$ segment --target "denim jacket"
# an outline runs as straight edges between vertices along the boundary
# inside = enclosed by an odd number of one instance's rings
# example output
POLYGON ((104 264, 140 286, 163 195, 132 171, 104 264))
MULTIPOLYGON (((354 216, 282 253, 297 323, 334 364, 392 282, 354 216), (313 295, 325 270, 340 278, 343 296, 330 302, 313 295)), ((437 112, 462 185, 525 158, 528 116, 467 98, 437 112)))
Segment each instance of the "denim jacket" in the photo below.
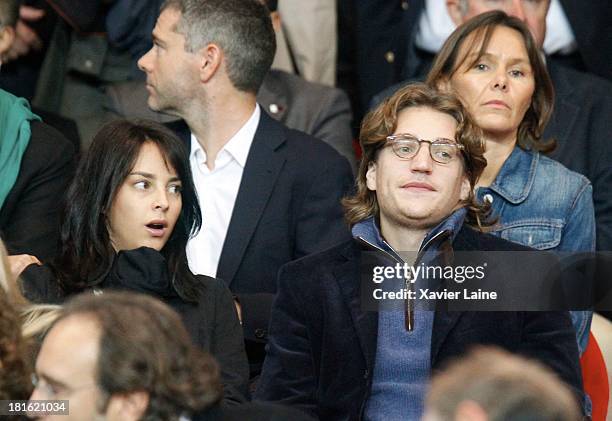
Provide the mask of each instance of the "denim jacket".
MULTIPOLYGON (((477 188, 476 195, 479 201, 487 201, 491 203, 493 215, 499 218, 498 223, 491 233, 505 239, 538 249, 568 252, 587 252, 595 250, 595 222, 591 182, 585 177, 569 170, 561 164, 538 153, 521 149, 517 146, 504 163, 494 182, 489 187, 477 188)), ((578 340, 580 353, 587 345, 592 313, 579 311, 571 313, 578 340)))

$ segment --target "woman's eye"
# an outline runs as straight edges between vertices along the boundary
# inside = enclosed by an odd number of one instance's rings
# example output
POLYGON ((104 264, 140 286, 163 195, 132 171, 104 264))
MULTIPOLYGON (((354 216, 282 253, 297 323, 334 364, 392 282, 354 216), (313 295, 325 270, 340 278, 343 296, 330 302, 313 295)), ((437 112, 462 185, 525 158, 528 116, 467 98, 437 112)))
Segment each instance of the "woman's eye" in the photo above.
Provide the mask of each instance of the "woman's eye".
POLYGON ((524 76, 524 72, 520 71, 522 70, 517 70, 515 69, 510 71, 511 76, 515 77, 519 77, 524 76))
POLYGON ((133 184, 135 188, 140 190, 144 190, 148 188, 150 184, 148 181, 139 181, 133 184))
POLYGON ((180 194, 182 190, 182 186, 180 185, 170 185, 168 188, 169 192, 175 194, 180 194))
POLYGON ((488 69, 488 67, 487 65, 482 63, 479 63, 474 66, 475 69, 483 71, 488 69))

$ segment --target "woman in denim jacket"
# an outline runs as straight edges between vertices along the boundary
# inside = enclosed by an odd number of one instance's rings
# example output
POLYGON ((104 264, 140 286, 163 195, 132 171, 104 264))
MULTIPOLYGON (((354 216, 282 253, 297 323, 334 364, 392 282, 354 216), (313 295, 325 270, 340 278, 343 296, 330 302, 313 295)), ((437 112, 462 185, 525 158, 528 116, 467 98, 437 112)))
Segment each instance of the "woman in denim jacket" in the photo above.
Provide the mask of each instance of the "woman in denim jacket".
MULTIPOLYGON (((497 217, 498 221, 491 233, 506 239, 538 249, 565 252, 589 252, 595 250, 595 223, 591 184, 587 178, 540 154, 554 149, 554 141, 543 142, 541 137, 552 111, 554 91, 542 57, 525 23, 497 11, 478 15, 455 30, 442 47, 428 76, 428 83, 440 89, 453 91, 461 98, 483 131, 487 149, 485 154, 488 164, 477 184, 476 195, 482 201, 490 203, 493 217, 497 217)), ((587 311, 573 311, 571 315, 577 335, 579 350, 583 352, 587 344, 592 313, 587 311)))

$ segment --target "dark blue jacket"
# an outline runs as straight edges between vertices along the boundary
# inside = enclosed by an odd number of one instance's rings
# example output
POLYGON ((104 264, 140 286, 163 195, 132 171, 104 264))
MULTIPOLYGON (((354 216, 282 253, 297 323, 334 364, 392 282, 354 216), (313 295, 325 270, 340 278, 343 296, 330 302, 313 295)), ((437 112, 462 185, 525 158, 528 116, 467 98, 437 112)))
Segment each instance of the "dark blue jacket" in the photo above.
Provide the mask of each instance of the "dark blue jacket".
MULTIPOLYGON (((377 339, 378 313, 363 311, 360 294, 360 256, 362 249, 358 241, 352 240, 320 253, 312 255, 286 265, 279 274, 278 292, 273 308, 266 359, 255 399, 278 402, 299 408, 324 420, 359 420, 371 389, 377 339)), ((435 313, 431 344, 431 367, 434 372, 450 359, 460 356, 474 345, 492 345, 538 360, 552 369, 572 387, 581 403, 583 398, 582 383, 574 332, 567 312, 487 312, 447 311, 439 307, 435 313)), ((525 251, 530 249, 487 234, 482 234, 464 226, 458 234, 452 245, 455 251, 525 251)))

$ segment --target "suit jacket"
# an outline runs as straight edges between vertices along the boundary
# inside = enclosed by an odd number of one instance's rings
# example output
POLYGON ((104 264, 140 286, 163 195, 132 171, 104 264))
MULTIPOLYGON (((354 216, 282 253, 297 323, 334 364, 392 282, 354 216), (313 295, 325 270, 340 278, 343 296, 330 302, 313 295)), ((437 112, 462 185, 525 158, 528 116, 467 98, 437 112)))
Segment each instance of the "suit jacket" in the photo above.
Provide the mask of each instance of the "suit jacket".
MULTIPOLYGON (((274 304, 266 358, 255 399, 282 403, 301 409, 324 420, 359 420, 371 389, 376 353, 378 325, 378 313, 364 311, 362 307, 360 281, 361 248, 354 239, 341 245, 286 265, 279 274, 279 291, 274 304)), ((536 359, 552 369, 576 391, 578 399, 582 399, 582 383, 575 335, 567 312, 495 312, 447 311, 443 308, 436 308, 431 341, 431 366, 433 371, 440 369, 446 361, 464 354, 470 347, 483 344, 495 346, 536 359)), ((464 226, 457 235, 452 246, 455 251, 523 251, 527 248, 486 234, 482 234, 464 226)))
POLYGON ((270 70, 267 75, 257 95, 257 101, 273 118, 290 128, 302 131, 324 141, 332 146, 349 161, 354 172, 356 169, 356 157, 352 142, 351 122, 352 116, 350 103, 346 94, 338 89, 307 81, 300 77, 280 70, 270 70))
POLYGON ((59 240, 60 216, 63 196, 73 176, 75 167, 75 149, 66 138, 50 126, 34 120, 31 124, 31 135, 30 142, 24 154, 17 179, 0 210, 0 236, 5 243, 9 254, 29 254, 33 255, 46 262, 56 256, 59 240))
MULTIPOLYGON (((257 96, 258 103, 276 120, 293 129, 302 131, 328 143, 347 159, 355 171, 356 157, 352 144, 351 121, 352 117, 349 100, 344 92, 338 89, 306 81, 302 78, 289 73, 277 70, 270 70, 263 82, 257 96)), ((147 104, 148 95, 144 81, 129 81, 110 85, 106 91, 108 102, 105 106, 112 115, 130 118, 145 118, 160 122, 178 121, 177 117, 150 110, 147 104)))
POLYGON ((612 57, 610 53, 612 49, 612 32, 610 28, 612 20, 612 8, 609 1, 603 0, 593 0, 589 1, 577 0, 559 0, 569 21, 575 37, 579 54, 587 71, 612 81, 612 57))
POLYGON ((340 31, 339 74, 346 69, 351 69, 348 83, 354 85, 357 97, 355 115, 361 117, 367 110, 373 95, 411 75, 402 71, 404 66, 414 64, 412 46, 420 13, 424 6, 424 0, 340 0, 341 13, 339 17, 341 28, 347 27, 340 31))
POLYGON ((596 250, 612 250, 612 176, 612 144, 608 141, 612 136, 612 82, 556 64, 551 58, 548 62, 548 67, 556 93, 555 106, 552 117, 544 133, 545 138, 554 138, 558 140, 557 149, 550 155, 570 169, 586 176, 592 182, 597 231, 596 236, 596 250))
MULTIPOLYGON (((344 222, 340 199, 348 193, 353 183, 350 167, 346 160, 328 145, 301 132, 289 129, 262 112, 258 127, 247 159, 220 259, 216 276, 225 281, 241 303, 245 338, 261 342, 265 342, 272 300, 276 292, 277 272, 283 264, 311 253, 325 249, 350 238, 349 230, 344 222)), ((190 147, 190 130, 184 122, 168 123, 190 147)))

